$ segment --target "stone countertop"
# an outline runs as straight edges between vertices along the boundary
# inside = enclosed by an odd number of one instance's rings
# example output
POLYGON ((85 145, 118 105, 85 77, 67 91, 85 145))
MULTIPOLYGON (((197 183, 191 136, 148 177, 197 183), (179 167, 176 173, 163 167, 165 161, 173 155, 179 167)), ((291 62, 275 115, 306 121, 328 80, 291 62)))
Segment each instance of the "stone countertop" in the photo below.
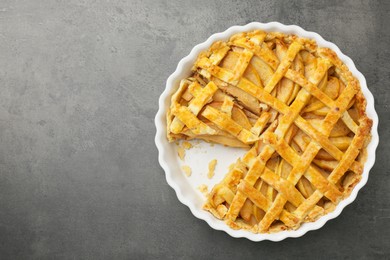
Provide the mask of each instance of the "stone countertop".
POLYGON ((389 147, 390 59, 390 28, 388 24, 389 2, 367 1, 192 1, 45 1, 31 0, 19 1, 5 0, 0 3, 0 259, 201 259, 334 258, 357 259, 390 258, 390 178, 389 147), (254 243, 244 239, 235 239, 222 232, 213 230, 203 221, 193 217, 188 208, 179 202, 174 192, 166 183, 164 173, 157 161, 157 150, 154 144, 155 129, 153 119, 158 108, 157 99, 165 87, 165 82, 181 58, 188 54, 194 45, 203 41, 213 33, 222 31, 235 24, 245 24, 252 21, 277 21, 287 24, 296 24, 307 30, 317 32, 340 47, 343 52, 353 59, 358 69, 365 75, 368 85, 376 100, 376 109, 380 118, 379 133, 381 141, 377 151, 377 162, 372 170, 368 183, 360 192, 355 202, 346 208, 338 218, 330 221, 320 230, 310 232, 298 239, 288 239, 278 243, 268 242, 254 243))

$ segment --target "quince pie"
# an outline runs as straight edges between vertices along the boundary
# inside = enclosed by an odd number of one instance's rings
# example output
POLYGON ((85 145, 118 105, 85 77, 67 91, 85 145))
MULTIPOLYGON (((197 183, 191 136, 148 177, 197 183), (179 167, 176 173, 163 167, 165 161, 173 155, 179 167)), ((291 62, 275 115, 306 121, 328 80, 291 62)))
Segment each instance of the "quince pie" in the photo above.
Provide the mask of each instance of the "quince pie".
POLYGON ((247 148, 248 152, 234 163, 225 177, 208 195, 204 208, 218 218, 225 220, 230 227, 236 229, 247 229, 255 233, 274 232, 287 229, 295 229, 305 222, 314 221, 333 210, 340 200, 346 197, 360 180, 366 155, 365 148, 369 141, 372 122, 365 114, 366 101, 361 91, 359 83, 346 66, 331 49, 318 47, 314 40, 276 32, 252 31, 233 35, 228 42, 217 41, 207 50, 199 55, 193 67, 191 76, 182 80, 178 89, 172 96, 170 108, 167 114, 167 136, 170 141, 181 139, 199 139, 228 146, 247 148))

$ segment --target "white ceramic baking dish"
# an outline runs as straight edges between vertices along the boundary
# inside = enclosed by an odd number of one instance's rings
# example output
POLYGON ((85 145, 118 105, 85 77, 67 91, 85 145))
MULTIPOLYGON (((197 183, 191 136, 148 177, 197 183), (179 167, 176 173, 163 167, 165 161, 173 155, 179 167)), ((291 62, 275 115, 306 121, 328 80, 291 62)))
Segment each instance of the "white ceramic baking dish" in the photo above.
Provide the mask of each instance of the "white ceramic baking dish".
POLYGON ((359 191, 367 182, 370 170, 375 162, 375 153, 379 140, 377 131, 378 117, 374 107, 374 99, 367 87, 365 78, 356 68, 352 60, 341 52, 339 48, 334 44, 325 40, 317 33, 305 31, 301 27, 294 25, 284 25, 277 22, 263 23, 253 22, 243 26, 233 26, 223 32, 213 34, 204 42, 195 46, 190 53, 179 62, 175 71, 167 80, 165 89, 159 99, 159 109, 155 118, 156 131, 155 142, 159 152, 159 162, 165 172, 167 182, 175 191, 180 202, 188 206, 194 216, 207 222, 212 228, 223 231, 236 238, 244 237, 253 241, 260 241, 264 240, 279 241, 289 237, 299 237, 311 230, 319 229, 329 220, 338 216, 346 206, 354 201, 359 191), (197 188, 201 184, 206 184, 210 189, 221 180, 227 171, 228 165, 232 163, 245 152, 241 149, 228 148, 218 145, 213 145, 203 142, 195 142, 194 147, 186 152, 185 161, 181 161, 177 155, 178 145, 167 142, 166 133, 166 120, 165 116, 170 103, 170 97, 178 87, 180 80, 189 76, 191 72, 191 68, 196 58, 201 51, 208 49, 213 42, 220 40, 228 40, 233 34, 257 29, 282 32, 286 34, 295 34, 299 36, 314 39, 320 47, 327 47, 335 51, 340 58, 349 68, 352 73, 360 82, 361 88, 367 100, 367 114, 373 121, 371 141, 367 148, 368 152, 368 157, 361 180, 356 186, 349 197, 339 203, 334 211, 322 217, 315 222, 303 224, 298 230, 286 231, 270 234, 254 234, 244 230, 233 230, 223 222, 202 209, 205 198, 197 188), (207 172, 208 162, 213 159, 218 159, 218 164, 216 170, 216 174, 211 180, 207 178, 207 172), (192 176, 187 178, 181 169, 181 165, 189 165, 192 169, 192 176))

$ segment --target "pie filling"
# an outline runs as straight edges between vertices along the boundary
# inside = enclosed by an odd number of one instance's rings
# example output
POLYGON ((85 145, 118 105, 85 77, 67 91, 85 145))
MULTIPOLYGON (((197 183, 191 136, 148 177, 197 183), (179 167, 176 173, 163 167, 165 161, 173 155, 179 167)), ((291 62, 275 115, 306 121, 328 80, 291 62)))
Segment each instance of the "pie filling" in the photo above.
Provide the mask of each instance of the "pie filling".
POLYGON ((247 153, 236 161, 222 181, 214 187, 208 195, 204 208, 216 217, 225 220, 230 227, 236 229, 247 229, 256 233, 276 232, 287 229, 297 229, 302 223, 314 221, 333 210, 338 203, 348 195, 361 178, 366 155, 365 148, 369 141, 372 122, 365 114, 366 101, 361 91, 359 83, 346 66, 331 49, 318 47, 313 40, 275 32, 252 31, 233 35, 228 42, 217 41, 206 51, 199 55, 193 67, 191 76, 181 81, 178 90, 172 95, 170 108, 167 114, 167 136, 169 141, 199 139, 228 146, 248 149, 247 153))

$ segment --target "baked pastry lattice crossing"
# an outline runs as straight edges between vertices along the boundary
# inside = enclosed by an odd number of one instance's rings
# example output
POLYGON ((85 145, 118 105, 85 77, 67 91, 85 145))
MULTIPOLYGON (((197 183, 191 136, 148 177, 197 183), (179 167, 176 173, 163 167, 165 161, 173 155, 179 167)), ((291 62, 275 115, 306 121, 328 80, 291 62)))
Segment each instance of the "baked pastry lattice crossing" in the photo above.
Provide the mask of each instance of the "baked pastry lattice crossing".
POLYGON ((223 180, 213 188, 204 207, 216 217, 225 220, 227 224, 236 229, 245 228, 257 233, 274 232, 286 229, 296 229, 304 222, 313 221, 333 210, 340 200, 348 196, 361 177, 365 156, 365 147, 368 142, 372 123, 365 113, 365 100, 358 81, 332 50, 318 47, 313 40, 273 32, 254 31, 235 35, 227 42, 215 42, 208 51, 200 54, 194 65, 192 76, 181 81, 179 88, 172 96, 170 109, 167 115, 167 131, 169 141, 195 138, 230 146, 248 148, 248 152, 233 165, 223 180))

